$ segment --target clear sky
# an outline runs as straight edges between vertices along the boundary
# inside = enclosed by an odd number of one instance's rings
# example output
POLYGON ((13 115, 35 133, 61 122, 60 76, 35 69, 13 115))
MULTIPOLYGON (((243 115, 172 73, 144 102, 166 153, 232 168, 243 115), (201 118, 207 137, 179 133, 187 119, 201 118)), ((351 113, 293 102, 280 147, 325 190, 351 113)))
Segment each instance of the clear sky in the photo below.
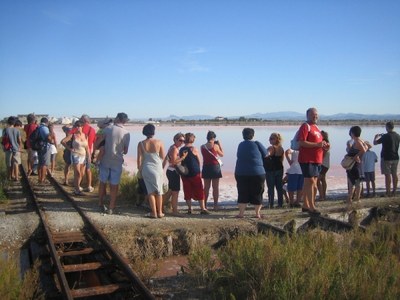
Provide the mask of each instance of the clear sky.
POLYGON ((94 1, 90 0, 44 1, 0 0, 0 117, 33 112, 57 117, 87 114, 94 117, 113 116, 122 111, 127 113, 130 118, 161 118, 172 114, 180 116, 202 114, 214 116, 241 116, 259 112, 297 111, 304 112, 310 106, 317 107, 321 115, 350 112, 370 114, 400 113, 400 0, 357 1, 343 0, 286 1, 220 0, 158 0, 94 1))

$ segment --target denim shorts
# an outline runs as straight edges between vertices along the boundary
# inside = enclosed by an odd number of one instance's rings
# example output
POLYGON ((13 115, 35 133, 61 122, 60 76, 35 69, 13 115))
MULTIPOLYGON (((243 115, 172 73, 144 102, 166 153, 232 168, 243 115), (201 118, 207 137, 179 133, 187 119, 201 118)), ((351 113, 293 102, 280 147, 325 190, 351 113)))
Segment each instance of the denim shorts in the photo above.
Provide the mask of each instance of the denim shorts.
POLYGON ((317 177, 320 175, 321 169, 321 164, 313 163, 300 163, 301 168, 304 178, 308 178, 317 177))
POLYGON ((99 166, 99 178, 100 182, 105 183, 109 182, 112 185, 117 185, 119 184, 122 172, 122 165, 119 166, 121 167, 114 168, 116 167, 110 168, 104 167, 101 163, 99 166))
POLYGON ((301 174, 288 174, 288 178, 287 189, 288 192, 293 192, 298 191, 303 189, 304 180, 304 176, 301 174))
POLYGON ((71 153, 71 163, 74 164, 84 164, 85 162, 85 156, 81 156, 77 155, 71 153))

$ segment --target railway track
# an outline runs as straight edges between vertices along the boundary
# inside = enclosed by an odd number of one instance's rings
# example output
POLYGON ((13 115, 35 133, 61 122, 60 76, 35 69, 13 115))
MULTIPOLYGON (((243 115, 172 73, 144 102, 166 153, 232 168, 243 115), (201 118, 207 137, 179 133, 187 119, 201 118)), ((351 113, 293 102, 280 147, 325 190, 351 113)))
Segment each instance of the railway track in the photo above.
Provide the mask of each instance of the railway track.
POLYGON ((55 274, 55 281, 58 291, 58 295, 65 299, 156 299, 118 252, 108 241, 104 235, 90 220, 63 188, 52 177, 48 177, 49 181, 44 184, 33 186, 27 177, 24 169, 22 169, 22 179, 28 193, 37 209, 47 240, 47 249, 50 255, 51 267, 55 274), (60 209, 70 214, 71 224, 62 227, 56 226, 57 213, 60 209))

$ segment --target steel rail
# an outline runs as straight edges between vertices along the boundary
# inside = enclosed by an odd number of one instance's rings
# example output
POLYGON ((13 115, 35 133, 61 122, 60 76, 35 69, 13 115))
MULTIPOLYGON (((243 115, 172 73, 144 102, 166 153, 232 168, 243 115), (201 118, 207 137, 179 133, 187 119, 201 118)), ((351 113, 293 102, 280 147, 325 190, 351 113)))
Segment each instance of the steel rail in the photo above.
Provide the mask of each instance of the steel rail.
MULTIPOLYGON (((57 252, 56 247, 56 241, 61 240, 68 243, 68 238, 75 241, 79 240, 77 234, 74 236, 65 236, 59 233, 53 234, 50 229, 46 220, 46 216, 39 206, 37 197, 26 175, 23 167, 21 173, 29 193, 32 198, 46 233, 51 257, 55 265, 56 273, 59 283, 61 291, 65 299, 74 299, 91 295, 112 293, 119 288, 117 284, 110 284, 106 286, 90 287, 78 290, 71 290, 69 286, 66 274, 75 270, 82 271, 105 267, 110 264, 94 263, 75 265, 71 265, 67 266, 62 264, 60 258, 64 256, 87 254, 93 251, 90 247, 80 251, 72 251, 65 254, 57 252)), ((62 187, 53 177, 49 176, 48 178, 50 182, 71 204, 81 217, 87 229, 101 244, 105 251, 111 258, 113 262, 123 273, 128 280, 134 292, 138 294, 134 299, 155 299, 155 297, 139 278, 131 268, 124 260, 119 252, 111 244, 102 232, 94 225, 86 214, 79 206, 76 202, 62 187)), ((127 283, 122 288, 128 288, 127 283)))

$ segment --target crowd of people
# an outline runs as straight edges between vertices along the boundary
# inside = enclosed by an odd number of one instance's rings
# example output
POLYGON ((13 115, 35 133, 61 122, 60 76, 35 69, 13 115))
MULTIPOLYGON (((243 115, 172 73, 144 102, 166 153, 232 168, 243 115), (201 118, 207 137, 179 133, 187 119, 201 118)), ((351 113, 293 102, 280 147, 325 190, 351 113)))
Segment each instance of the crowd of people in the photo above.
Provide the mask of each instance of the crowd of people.
MULTIPOLYGON (((316 108, 309 108, 306 113, 306 122, 302 123, 296 134, 295 143, 288 149, 282 148, 282 136, 277 132, 270 134, 268 147, 256 140, 254 128, 244 128, 242 132, 243 140, 237 147, 237 159, 234 173, 237 187, 237 197, 239 212, 236 218, 243 218, 248 204, 254 205, 255 217, 262 218, 263 196, 266 184, 268 203, 265 207, 270 209, 283 207, 285 197, 289 207, 299 207, 304 213, 319 214, 316 205, 317 193, 320 201, 327 200, 327 186, 326 175, 330 166, 330 145, 328 133, 318 128, 318 112, 316 108), (290 167, 284 171, 284 158, 290 167), (275 192, 277 197, 277 204, 275 204, 275 192)), ((214 131, 208 131, 206 138, 206 142, 198 148, 194 145, 196 137, 192 132, 174 134, 172 145, 166 150, 162 141, 156 138, 156 127, 152 124, 146 124, 141 131, 146 138, 137 144, 137 161, 138 175, 143 179, 146 196, 151 211, 147 216, 151 218, 163 218, 165 214, 164 203, 170 199, 172 214, 176 216, 180 215, 178 208, 178 196, 182 186, 188 214, 192 214, 192 200, 199 202, 200 214, 207 215, 211 206, 216 211, 222 208, 219 204, 219 183, 222 176, 222 162, 220 158, 224 156, 224 150, 214 131), (165 171, 168 182, 168 190, 164 192, 163 176, 165 171), (212 205, 208 203, 212 195, 213 201, 212 205)), ((81 196, 83 191, 93 192, 91 165, 95 162, 99 171, 99 210, 112 215, 115 211, 119 185, 123 168, 124 156, 129 152, 130 134, 124 126, 128 120, 127 113, 118 113, 115 119, 99 120, 97 133, 92 126, 88 115, 84 115, 71 126, 62 126, 65 136, 61 141, 65 165, 63 183, 67 185, 71 166, 74 174, 74 195, 81 196), (106 188, 109 184, 110 204, 105 206, 106 188), (86 188, 81 186, 85 176, 86 188)), ((28 114, 27 123, 23 128, 26 137, 24 142, 21 134, 22 124, 16 117, 8 117, 7 127, 3 130, 2 141, 9 180, 19 180, 18 166, 21 162, 21 149, 25 148, 27 152, 27 176, 38 174, 38 183, 42 185, 47 175, 55 172, 55 156, 58 150, 54 127, 46 118, 42 118, 38 125, 34 114, 28 114), (37 130, 42 143, 40 147, 34 149, 30 137, 37 130), (8 139, 10 146, 4 146, 8 139)), ((362 129, 358 126, 352 126, 349 131, 350 138, 346 146, 347 155, 353 160, 351 167, 346 170, 348 182, 348 196, 346 201, 349 206, 360 200, 362 193, 362 181, 366 181, 366 197, 375 196, 375 165, 378 156, 371 149, 372 145, 361 138, 362 129)), ((400 137, 394 130, 394 122, 386 122, 386 133, 375 135, 373 145, 382 144, 381 159, 381 173, 385 176, 386 196, 394 196, 397 189, 397 170, 399 157, 398 153, 400 137)))

